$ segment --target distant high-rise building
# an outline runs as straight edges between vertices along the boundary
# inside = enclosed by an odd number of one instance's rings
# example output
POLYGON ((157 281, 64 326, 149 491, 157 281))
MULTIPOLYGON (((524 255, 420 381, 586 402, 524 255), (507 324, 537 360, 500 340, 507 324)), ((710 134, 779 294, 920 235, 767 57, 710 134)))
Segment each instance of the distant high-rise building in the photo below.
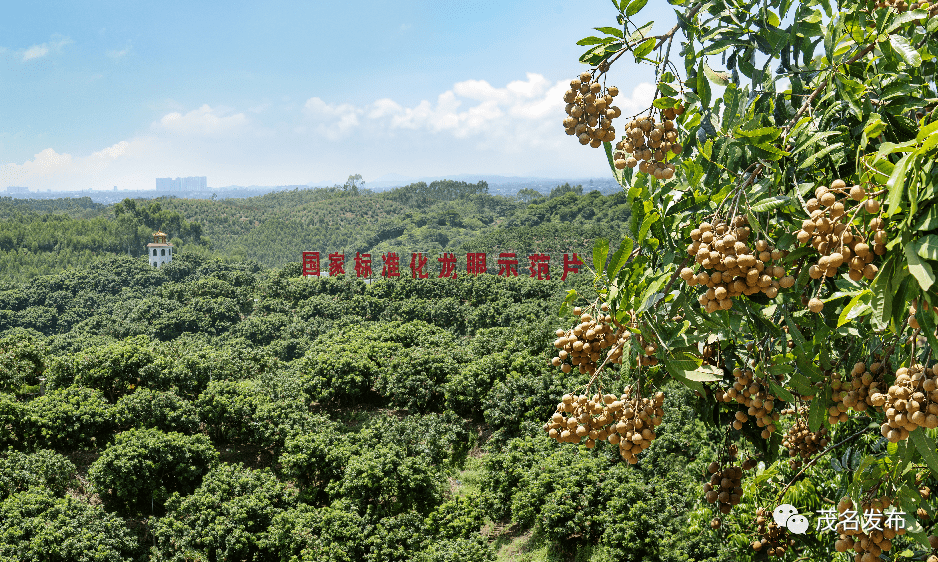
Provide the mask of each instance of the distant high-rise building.
POLYGON ((8 186, 5 191, 10 194, 29 194, 29 188, 21 186, 8 186))
POLYGON ((202 177, 168 178, 156 178, 156 187, 157 191, 169 192, 194 191, 207 190, 207 177, 201 176, 202 177))

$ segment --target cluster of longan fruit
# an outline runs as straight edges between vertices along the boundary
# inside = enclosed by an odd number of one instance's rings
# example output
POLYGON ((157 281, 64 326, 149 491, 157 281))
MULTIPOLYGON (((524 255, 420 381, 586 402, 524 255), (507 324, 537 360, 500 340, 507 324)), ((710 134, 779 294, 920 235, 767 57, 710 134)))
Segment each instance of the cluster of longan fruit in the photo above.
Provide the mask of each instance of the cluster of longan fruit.
MULTIPOLYGON (((916 330, 920 328, 920 325, 916 317, 919 305, 918 301, 913 301, 909 307, 908 323, 911 328, 916 330)), ((921 306, 926 313, 932 312, 932 308, 927 301, 922 300, 921 306)))
POLYGON ((656 123, 653 117, 640 117, 629 122, 625 127, 625 138, 616 143, 616 149, 613 155, 613 163, 618 170, 638 167, 638 171, 655 176, 658 180, 667 180, 674 177, 674 164, 667 161, 673 154, 679 154, 685 149, 678 140, 677 127, 674 123, 674 118, 684 113, 684 105, 676 108, 668 108, 661 112, 662 121, 656 123))
MULTIPOLYGON (((883 220, 879 217, 872 218, 869 224, 871 236, 866 240, 851 223, 857 207, 849 208, 844 203, 857 202, 867 213, 874 214, 880 213, 881 205, 877 199, 868 197, 864 188, 858 184, 848 188, 842 179, 832 181, 830 188, 820 185, 815 191, 815 197, 805 202, 811 217, 804 220, 800 229, 795 233, 799 243, 812 245, 820 255, 817 263, 810 266, 809 275, 813 280, 836 276, 840 267, 847 264, 850 280, 857 281, 863 278, 873 280, 879 269, 872 262, 875 256, 885 254, 886 233, 883 220)), ((812 312, 819 313, 823 308, 823 302, 813 297, 807 306, 812 312)))
POLYGON ((607 314, 609 306, 604 303, 595 317, 579 307, 574 308, 574 314, 578 315, 581 322, 569 330, 558 329, 555 334, 557 338, 554 342, 554 347, 558 349, 558 355, 551 360, 552 365, 560 368, 564 373, 568 373, 576 366, 582 374, 594 374, 602 357, 602 350, 616 345, 610 360, 621 364, 621 345, 632 333, 622 328, 617 329, 613 326, 611 315, 607 314))
MULTIPOLYGON (((938 3, 925 1, 908 3, 904 0, 881 0, 875 3, 875 8, 890 8, 899 13, 902 13, 907 11, 920 9, 929 11, 929 16, 934 17, 938 16, 938 3)), ((917 20, 919 25, 923 25, 925 23, 921 20, 917 20)))
POLYGON ((607 88, 592 78, 590 72, 585 72, 570 82, 570 89, 566 91, 563 98, 566 103, 565 110, 568 116, 562 121, 567 135, 576 136, 581 144, 597 148, 602 145, 603 141, 610 142, 615 141, 616 133, 611 121, 621 115, 621 110, 613 105, 613 98, 619 94, 618 89, 614 85, 607 88))
MULTIPOLYGON (((802 460, 807 460, 829 444, 827 432, 826 428, 821 427, 818 432, 811 432, 806 418, 800 417, 792 425, 782 440, 782 445, 788 449, 790 457, 801 457, 802 460)), ((793 459, 789 465, 793 468, 799 467, 802 462, 797 459, 793 459)))
POLYGON ((697 273, 690 267, 683 268, 679 274, 689 287, 700 285, 708 288, 697 300, 708 314, 720 310, 729 310, 732 306, 732 299, 741 295, 751 295, 761 292, 770 298, 776 298, 780 288, 788 288, 794 286, 795 278, 787 275, 783 266, 770 264, 784 257, 787 253, 773 248, 764 240, 758 240, 751 247, 747 244, 751 231, 745 216, 737 216, 728 224, 722 221, 703 222, 690 233, 692 242, 687 249, 688 254, 695 257, 696 262, 701 265, 701 271, 697 273))
POLYGON ((872 400, 877 407, 883 406, 887 420, 881 427, 882 435, 894 443, 908 438, 910 432, 920 427, 931 429, 938 427, 938 364, 928 368, 918 365, 913 365, 909 368, 902 367, 896 371, 895 385, 890 386, 886 394, 878 393, 873 395, 872 400))
POLYGON ((615 145, 614 164, 617 169, 632 168, 638 167, 640 172, 653 175, 657 179, 670 179, 674 176, 675 164, 667 162, 670 156, 682 153, 683 148, 678 139, 678 133, 674 118, 684 113, 684 107, 680 105, 676 108, 668 108, 661 112, 662 121, 656 122, 653 117, 643 117, 633 120, 626 125, 624 138, 615 145))
POLYGON ((711 480, 704 485, 705 500, 711 504, 718 504, 718 508, 721 514, 729 514, 733 506, 740 503, 743 492, 741 485, 743 470, 740 466, 728 466, 722 469, 719 462, 714 461, 707 467, 711 480))
POLYGON ((855 562, 869 562, 878 561, 881 553, 888 552, 892 547, 892 540, 898 535, 904 535, 907 531, 903 528, 894 528, 886 524, 887 520, 883 513, 892 503, 888 497, 884 496, 866 503, 856 510, 856 529, 847 529, 845 523, 848 511, 854 511, 853 501, 849 498, 841 499, 837 507, 840 522, 836 525, 841 537, 835 542, 835 551, 843 553, 853 549, 855 553, 855 562), (858 519, 870 510, 878 520, 882 529, 873 529, 866 533, 858 519))
POLYGON ((756 524, 760 538, 751 543, 753 550, 758 552, 765 549, 768 556, 780 557, 784 555, 787 549, 794 546, 795 542, 793 538, 789 538, 788 534, 784 528, 776 524, 771 512, 760 506, 757 510, 756 524))
POLYGON ((622 458, 632 464, 638 463, 636 455, 648 447, 656 437, 654 428, 662 423, 664 394, 659 391, 651 398, 632 397, 633 388, 629 385, 620 396, 595 394, 592 398, 582 395, 565 394, 556 411, 544 428, 549 437, 561 443, 579 443, 584 440, 587 448, 594 448, 596 441, 607 440, 613 445, 618 445, 622 458))
POLYGON ((736 379, 731 387, 722 393, 717 392, 716 397, 722 402, 735 401, 747 407, 746 412, 740 411, 736 413, 736 419, 731 423, 734 429, 741 430, 744 423, 748 422, 750 417, 755 417, 757 426, 763 428, 761 435, 766 440, 777 430, 775 423, 780 419, 780 412, 774 411, 775 399, 769 392, 767 385, 755 379, 752 370, 736 368, 732 373, 736 379))
POLYGON ((863 412, 872 407, 876 406, 873 399, 874 395, 881 392, 881 388, 885 388, 882 378, 884 373, 883 364, 877 361, 868 366, 863 362, 857 362, 850 373, 850 380, 844 381, 836 373, 831 373, 831 380, 830 385, 833 391, 832 397, 834 404, 828 408, 828 422, 832 425, 847 421, 848 417, 847 412, 849 408, 859 412, 863 412))

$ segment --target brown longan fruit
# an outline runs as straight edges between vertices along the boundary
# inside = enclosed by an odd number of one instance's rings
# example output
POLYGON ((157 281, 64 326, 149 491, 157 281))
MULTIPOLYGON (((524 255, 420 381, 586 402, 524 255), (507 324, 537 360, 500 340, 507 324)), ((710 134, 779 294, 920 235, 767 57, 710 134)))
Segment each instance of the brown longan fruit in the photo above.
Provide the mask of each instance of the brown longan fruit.
POLYGON ((867 199, 864 204, 864 208, 869 214, 874 214, 879 212, 881 206, 879 201, 874 199, 867 199))
POLYGON ((818 313, 822 311, 824 307, 824 303, 819 299, 815 297, 810 300, 808 304, 808 308, 811 312, 818 313))

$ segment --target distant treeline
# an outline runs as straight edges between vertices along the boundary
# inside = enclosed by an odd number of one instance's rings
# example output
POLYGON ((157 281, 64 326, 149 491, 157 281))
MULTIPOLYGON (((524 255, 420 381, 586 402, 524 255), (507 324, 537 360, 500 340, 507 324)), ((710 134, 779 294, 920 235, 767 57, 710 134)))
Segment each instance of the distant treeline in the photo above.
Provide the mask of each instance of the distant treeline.
POLYGON ((268 268, 299 261, 303 250, 346 253, 419 252, 429 253, 513 250, 519 253, 588 252, 597 236, 617 244, 627 230, 630 211, 624 191, 607 197, 596 191, 584 194, 582 186, 558 185, 546 197, 533 190, 523 190, 513 197, 489 194, 487 184, 443 180, 428 184, 421 182, 380 193, 360 188, 354 181, 337 187, 280 191, 253 198, 216 200, 165 198, 153 200, 126 200, 109 206, 93 203, 89 198, 44 200, 0 198, 0 280, 20 281, 98 259, 102 255, 127 254, 140 257, 154 230, 166 232, 179 251, 254 261, 268 268))

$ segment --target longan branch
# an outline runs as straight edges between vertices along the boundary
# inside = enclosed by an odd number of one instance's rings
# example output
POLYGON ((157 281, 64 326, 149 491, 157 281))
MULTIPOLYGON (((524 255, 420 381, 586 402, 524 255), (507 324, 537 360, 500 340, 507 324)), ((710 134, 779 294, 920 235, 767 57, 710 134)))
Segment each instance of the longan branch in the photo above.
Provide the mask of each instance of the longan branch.
POLYGON ((830 69, 830 72, 823 82, 819 85, 804 103, 795 115, 784 128, 781 137, 783 146, 791 129, 811 106, 820 94, 826 89, 830 82, 834 71, 842 64, 850 64, 858 60, 870 52, 875 48, 875 42, 857 53, 847 61, 839 64, 835 67, 830 69))
MULTIPOLYGON (((648 39, 648 37, 643 37, 631 43, 626 45, 621 49, 612 57, 603 62, 610 66, 620 57, 627 52, 631 51, 634 47, 648 39)), ((680 22, 663 35, 649 37, 658 41, 655 47, 656 50, 666 41, 671 39, 680 28, 680 22)), ((705 2, 698 2, 686 13, 685 18, 689 20, 695 16, 703 6, 705 2)))
POLYGON ((776 504, 784 495, 784 494, 805 471, 816 463, 821 458, 832 450, 857 438, 867 432, 867 430, 862 430, 839 442, 829 446, 824 450, 816 455, 803 466, 802 468, 779 493, 776 498, 776 504))

